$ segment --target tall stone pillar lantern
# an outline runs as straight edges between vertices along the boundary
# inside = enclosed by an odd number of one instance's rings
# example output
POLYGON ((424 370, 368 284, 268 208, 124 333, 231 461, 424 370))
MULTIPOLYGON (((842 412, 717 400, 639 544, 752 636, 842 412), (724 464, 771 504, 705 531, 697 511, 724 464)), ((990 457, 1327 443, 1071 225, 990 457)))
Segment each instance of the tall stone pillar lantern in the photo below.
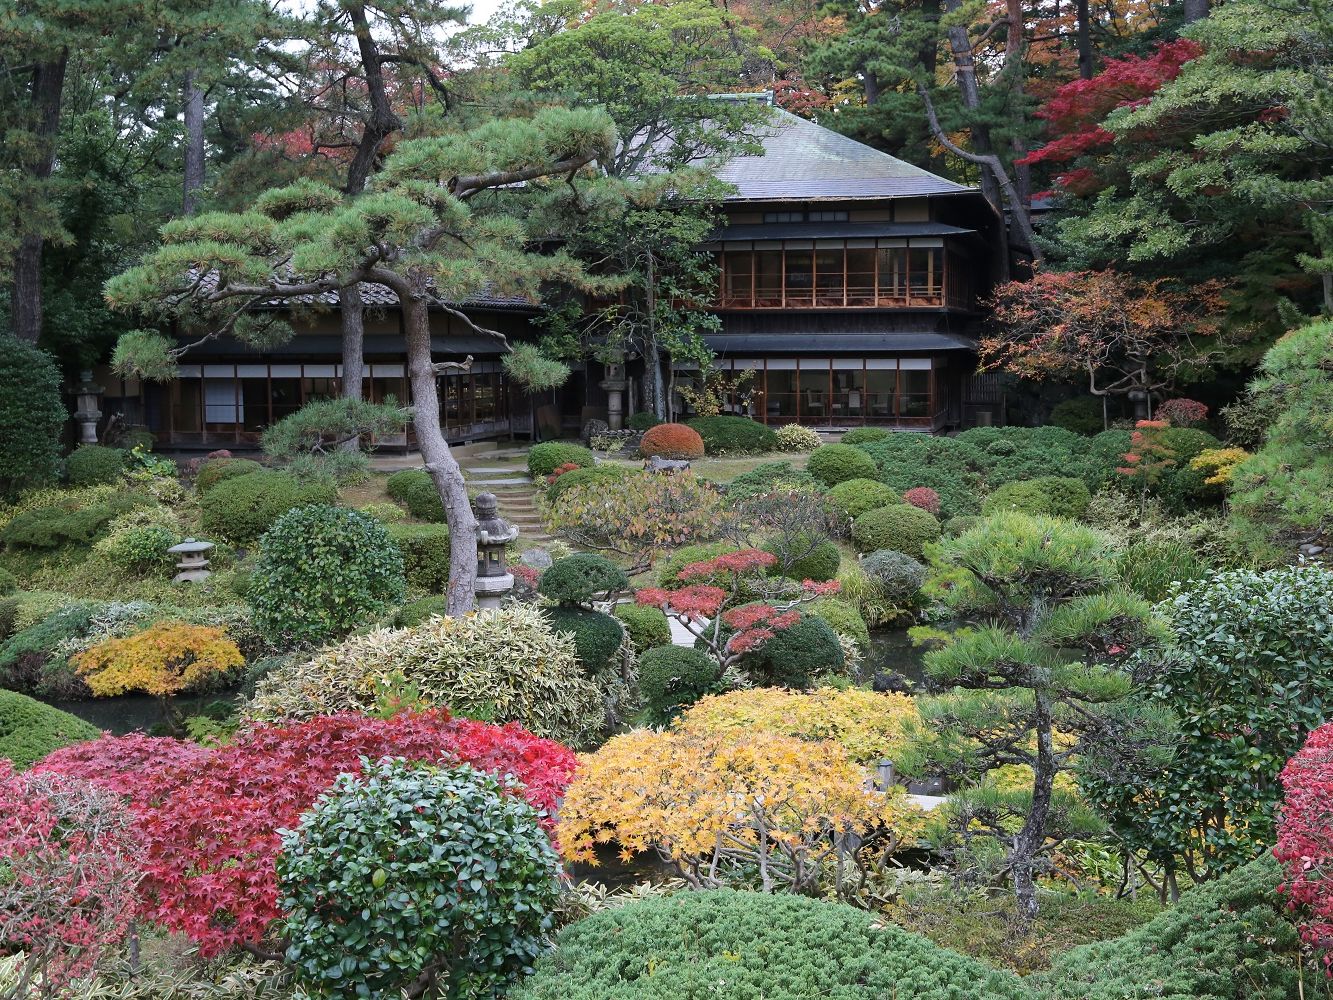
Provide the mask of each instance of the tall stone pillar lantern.
POLYGON ((624 428, 624 396, 628 383, 623 355, 617 355, 616 358, 605 363, 605 375, 599 386, 608 393, 608 413, 607 422, 610 430, 617 431, 624 428))
POLYGON ((503 597, 513 590, 514 578, 506 566, 506 546, 518 537, 518 528, 499 516, 497 499, 494 494, 488 492, 477 495, 473 504, 478 523, 478 559, 475 591, 479 610, 500 608, 503 597))
POLYGON ((79 444, 97 444, 97 425, 102 414, 99 408, 99 401, 105 391, 104 387, 93 382, 92 370, 83 370, 80 374, 80 383, 75 387, 76 401, 76 408, 74 416, 79 428, 79 444))

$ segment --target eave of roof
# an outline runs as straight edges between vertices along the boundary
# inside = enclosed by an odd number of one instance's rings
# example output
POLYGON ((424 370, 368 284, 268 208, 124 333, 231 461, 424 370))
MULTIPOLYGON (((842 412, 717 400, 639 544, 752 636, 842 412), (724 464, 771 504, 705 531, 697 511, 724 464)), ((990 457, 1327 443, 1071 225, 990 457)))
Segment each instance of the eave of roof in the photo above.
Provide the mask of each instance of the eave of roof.
POLYGON ((867 223, 858 222, 735 224, 723 227, 714 238, 714 241, 735 241, 742 240, 852 238, 928 236, 945 236, 962 235, 975 232, 974 230, 931 221, 906 223, 885 222, 867 223))
POLYGON ((957 334, 905 331, 864 334, 837 334, 815 333, 805 336, 787 334, 714 334, 703 337, 708 347, 723 356, 743 354, 788 355, 826 355, 834 353, 857 353, 862 354, 943 351, 975 351, 976 341, 957 334))

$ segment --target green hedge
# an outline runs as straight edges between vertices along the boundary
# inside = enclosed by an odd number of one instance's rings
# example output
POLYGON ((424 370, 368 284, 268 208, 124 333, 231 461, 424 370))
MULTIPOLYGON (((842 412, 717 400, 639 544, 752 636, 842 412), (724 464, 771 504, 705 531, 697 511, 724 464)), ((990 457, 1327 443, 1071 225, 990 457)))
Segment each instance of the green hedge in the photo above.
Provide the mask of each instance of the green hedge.
POLYGON ((982 504, 983 515, 1007 511, 1017 511, 1026 514, 1078 519, 1085 515, 1091 501, 1091 494, 1084 480, 1065 477, 1042 477, 1037 479, 1013 481, 1000 485, 982 504))
POLYGON ((621 478, 629 474, 630 470, 620 465, 605 464, 591 467, 581 467, 562 474, 546 487, 546 495, 549 502, 553 505, 566 490, 621 478))
POLYGON ((558 560, 541 575, 538 591, 541 596, 556 604, 570 606, 586 605, 609 595, 613 597, 631 587, 625 572, 605 557, 592 553, 577 553, 558 560))
POLYGON ((83 487, 114 483, 119 480, 125 467, 126 452, 118 448, 90 444, 78 446, 66 460, 66 474, 71 487, 83 487))
POLYGON ((1102 398, 1089 396, 1068 399, 1056 404, 1051 411, 1050 420, 1051 424, 1082 435, 1092 436, 1104 430, 1103 405, 1102 398))
POLYGON ((10 759, 17 770, 24 770, 58 748, 99 737, 100 730, 70 714, 16 692, 0 689, 0 758, 10 759))
POLYGON ((818 481, 829 487, 851 480, 875 478, 877 471, 875 463, 867 453, 851 445, 841 444, 832 444, 821 447, 812 453, 807 464, 807 470, 818 481))
POLYGON ((770 568, 770 575, 783 576, 800 581, 807 579, 822 582, 834 579, 837 575, 841 560, 841 554, 836 544, 827 540, 821 541, 809 548, 812 539, 801 537, 789 544, 779 541, 768 541, 763 546, 764 550, 778 557, 779 562, 770 568), (784 549, 797 557, 784 564, 784 549))
POLYGON ((447 524, 393 524, 385 526, 390 538, 397 546, 402 558, 406 581, 410 587, 430 593, 442 593, 447 587, 450 575, 450 537, 447 524))
POLYGON ((670 645, 664 645, 649 650, 640 657, 638 666, 640 692, 648 715, 654 722, 665 723, 702 697, 717 690, 719 683, 719 669, 716 661, 706 654, 693 648, 670 645))
POLYGON ((239 543, 253 542, 289 510, 314 504, 334 504, 338 495, 333 482, 318 480, 302 480, 285 472, 274 470, 263 470, 249 473, 219 482, 200 497, 201 527, 206 537, 215 537, 239 543))
POLYGON ((403 506, 415 517, 421 520, 442 523, 446 520, 445 512, 433 479, 425 470, 402 470, 391 475, 386 482, 386 493, 403 506))
POLYGON ((831 488, 825 496, 825 507, 836 530, 843 534, 847 533, 855 519, 868 511, 901 503, 901 497, 897 491, 880 481, 868 478, 857 478, 842 482, 831 488))
POLYGON ((900 504, 867 512, 855 521, 852 528, 852 539, 859 552, 871 552, 881 549, 891 549, 921 560, 924 544, 938 540, 941 533, 941 524, 932 514, 907 504, 900 504))
POLYGON ((688 422, 688 426, 695 430, 704 441, 706 455, 731 455, 764 454, 775 450, 779 447, 776 433, 764 425, 748 418, 729 415, 694 418, 688 422))
POLYGON ((804 897, 718 890, 705 892, 686 892, 630 903, 577 922, 560 933, 555 951, 537 962, 536 973, 509 994, 511 1000, 817 1000, 1030 1000, 1029 992, 1017 976, 988 967, 886 923, 881 917, 844 905, 804 897))
POLYGON ((194 482, 197 492, 204 493, 219 483, 231 478, 263 470, 265 468, 259 462, 249 459, 229 457, 220 457, 207 460, 201 465, 195 477, 194 482))
POLYGON ((62 400, 62 379, 51 355, 10 335, 0 335, 0 495, 10 500, 27 489, 48 485, 55 480, 59 467, 59 440, 69 414, 62 400))
POLYGON ((552 632, 573 634, 576 657, 586 676, 596 674, 608 665, 623 641, 626 633, 618 618, 601 612, 569 607, 548 607, 542 609, 551 626, 552 632))
POLYGON ((839 443, 850 445, 859 445, 877 442, 885 440, 892 436, 895 432, 879 427, 861 427, 852 430, 843 435, 839 443))
POLYGON ((641 411, 632 415, 627 422, 627 426, 629 429, 641 432, 645 431, 664 422, 661 418, 650 412, 641 411))
POLYGON ((528 471, 534 480, 548 476, 561 465, 572 464, 582 467, 590 467, 594 465, 594 456, 590 450, 579 445, 562 442, 544 442, 532 446, 528 453, 528 471))
POLYGON ((103 502, 72 509, 61 504, 33 509, 15 516, 0 533, 0 539, 8 545, 31 548, 54 548, 65 545, 87 545, 97 538, 114 518, 146 505, 144 496, 137 493, 124 493, 103 502))
POLYGON ((636 655, 641 656, 650 649, 671 645, 672 641, 669 619, 661 609, 637 604, 622 603, 615 606, 613 613, 625 627, 636 655))

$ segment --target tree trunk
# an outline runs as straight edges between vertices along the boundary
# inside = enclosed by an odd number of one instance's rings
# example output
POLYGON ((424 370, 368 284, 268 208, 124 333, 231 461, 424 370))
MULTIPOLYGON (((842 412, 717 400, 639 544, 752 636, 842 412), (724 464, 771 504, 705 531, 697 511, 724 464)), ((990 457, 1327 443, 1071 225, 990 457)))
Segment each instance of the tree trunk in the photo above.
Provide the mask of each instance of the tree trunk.
POLYGON ((1077 43, 1079 75, 1081 79, 1087 80, 1093 78, 1093 58, 1091 42, 1091 19, 1089 7, 1089 0, 1076 0, 1077 43))
MULTIPOLYGON (((965 25, 956 25, 948 29, 947 36, 955 66, 955 74, 963 106, 975 115, 980 109, 980 96, 972 45, 965 25)), ((974 152, 983 157, 995 154, 989 128, 982 124, 974 122, 970 127, 974 152)), ((1003 203, 998 183, 991 173, 983 169, 980 178, 983 193, 998 211, 1003 211, 1003 203)), ((951 14, 961 6, 961 0, 945 0, 945 10, 951 14)))
POLYGON ((937 28, 940 14, 941 0, 922 0, 920 9, 921 17, 931 29, 928 38, 923 44, 918 56, 928 80, 933 80, 936 72, 938 59, 938 37, 937 28))
MULTIPOLYGON (((31 96, 32 100, 31 121, 35 141, 33 154, 25 158, 34 189, 40 189, 53 173, 55 161, 63 89, 68 53, 64 52, 54 61, 38 63, 32 72, 31 96)), ((37 233, 23 233, 13 258, 12 316, 16 338, 35 344, 42 333, 42 260, 45 238, 37 233)))
POLYGON ((184 120, 186 136, 183 189, 183 211, 185 215, 192 215, 198 208, 198 192, 202 189, 205 179, 204 92, 198 85, 196 75, 192 70, 185 73, 184 94, 184 120))
POLYGON ((1034 778, 1032 802, 1023 826, 1014 839, 1010 857, 1012 879, 1020 912, 1026 920, 1033 920, 1038 914, 1035 879, 1036 859, 1044 844, 1051 805, 1056 768, 1053 744, 1053 723, 1049 694, 1044 690, 1034 690, 1034 727, 1036 731, 1037 755, 1033 768, 1034 778))
POLYGON ((1010 103, 1014 126, 1010 144, 1013 165, 1014 183, 1025 211, 1030 211, 1031 193, 1030 168, 1020 162, 1028 152, 1026 141, 1023 114, 1025 40, 1024 33, 1024 13, 1020 0, 1006 0, 1006 9, 1008 21, 1004 71, 1010 78, 1010 103))
MULTIPOLYGON (((359 283, 343 287, 339 292, 340 314, 342 329, 341 355, 342 360, 341 396, 348 399, 361 400, 364 392, 364 318, 363 305, 359 283)), ((360 450, 360 438, 355 438, 342 444, 342 450, 354 452, 360 450)))
POLYGON ((656 325, 656 285, 655 259, 651 251, 647 254, 646 271, 646 312, 647 318, 644 348, 645 378, 644 383, 645 409, 661 419, 667 419, 667 408, 661 371, 656 325))
POLYGON ((1184 0, 1184 24, 1190 24, 1203 19, 1208 16, 1210 8, 1209 0, 1184 0))
POLYGON ((438 384, 432 356, 428 309, 425 300, 399 292, 405 320, 409 378, 413 394, 413 422, 418 446, 444 506, 450 538, 450 577, 446 592, 446 611, 451 616, 462 615, 474 610, 477 563, 477 521, 470 503, 463 475, 447 444, 441 428, 438 384))

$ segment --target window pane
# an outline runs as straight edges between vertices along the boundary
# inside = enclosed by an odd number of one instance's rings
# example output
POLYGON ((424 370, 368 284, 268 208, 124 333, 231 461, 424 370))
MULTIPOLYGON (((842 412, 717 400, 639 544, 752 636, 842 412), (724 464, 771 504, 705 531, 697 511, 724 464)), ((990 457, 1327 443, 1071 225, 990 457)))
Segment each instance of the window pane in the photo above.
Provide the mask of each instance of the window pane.
POLYGON ((729 251, 724 254, 724 284, 723 305, 751 305, 753 297, 752 252, 747 251, 729 251))
POLYGON ((866 376, 867 396, 867 416, 872 419, 887 420, 893 416, 897 381, 897 370, 867 370, 866 376))
POLYGON ((299 409, 301 405, 301 378, 273 378, 270 382, 270 389, 272 400, 272 418, 275 422, 299 409))
POLYGON ((268 411, 269 394, 267 378, 245 378, 240 381, 242 392, 242 415, 244 430, 254 432, 261 431, 269 424, 268 411))
POLYGON ((846 256, 847 306, 874 306, 875 286, 875 251, 871 249, 848 249, 846 256))
POLYGON ((897 305, 906 303, 906 277, 905 272, 906 250, 897 248, 881 248, 878 252, 878 296, 880 305, 897 305))
POLYGON ((238 413, 242 409, 237 397, 237 383, 235 379, 205 378, 204 383, 205 420, 206 424, 225 424, 232 425, 238 422, 238 413))
POLYGON ((202 408, 202 383, 198 377, 178 379, 172 390, 174 396, 172 420, 174 432, 195 434, 201 430, 200 419, 202 408))
POLYGON ((796 382, 797 372, 793 370, 775 370, 771 368, 766 372, 766 390, 763 415, 767 421, 796 419, 797 386, 796 382))
POLYGON ((929 415, 930 371, 904 369, 901 373, 899 401, 899 415, 904 417, 923 418, 929 415))
POLYGON ((910 260, 910 292, 912 300, 934 305, 942 304, 942 250, 938 248, 913 248, 909 250, 910 260))
POLYGON ((780 307, 782 303, 782 251, 760 251, 755 253, 756 281, 756 292, 755 305, 759 307, 780 307))
POLYGON ((788 250, 785 258, 786 306, 813 306, 813 252, 804 250, 796 251, 788 250))
POLYGON ((833 381, 831 415, 835 423, 843 419, 859 420, 865 415, 865 374, 860 368, 858 359, 856 368, 845 368, 835 367, 832 374, 833 381))
POLYGON ((827 362, 820 368, 807 369, 807 360, 801 359, 799 413, 801 419, 814 423, 826 423, 829 415, 829 395, 830 375, 827 362))
POLYGON ((843 304, 844 292, 844 276, 845 266, 843 249, 823 249, 815 253, 817 298, 818 305, 838 306, 843 304))

